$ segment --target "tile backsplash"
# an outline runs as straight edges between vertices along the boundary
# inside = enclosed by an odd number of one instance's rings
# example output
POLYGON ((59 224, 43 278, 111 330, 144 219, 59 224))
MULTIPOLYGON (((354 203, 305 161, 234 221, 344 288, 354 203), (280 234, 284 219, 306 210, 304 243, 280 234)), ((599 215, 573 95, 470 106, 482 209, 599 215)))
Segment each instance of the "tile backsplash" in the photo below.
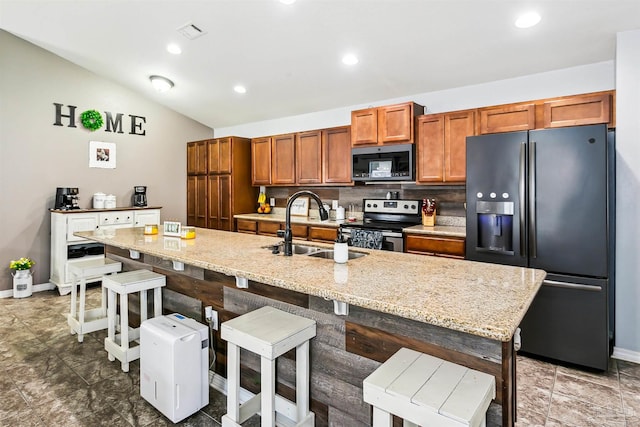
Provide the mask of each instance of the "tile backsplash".
MULTIPOLYGON (((392 184, 379 184, 375 185, 359 185, 351 187, 266 187, 267 198, 276 198, 276 207, 285 207, 288 197, 295 192, 302 190, 310 190, 317 194, 326 203, 330 205, 332 200, 338 200, 340 206, 347 208, 351 203, 357 206, 356 210, 361 211, 363 198, 378 198, 385 199, 388 191, 399 191, 399 199, 412 199, 421 200, 425 198, 433 198, 437 201, 437 215, 457 217, 465 217, 465 186, 420 186, 409 184, 396 185, 392 184)), ((310 209, 316 209, 313 202, 310 209)))

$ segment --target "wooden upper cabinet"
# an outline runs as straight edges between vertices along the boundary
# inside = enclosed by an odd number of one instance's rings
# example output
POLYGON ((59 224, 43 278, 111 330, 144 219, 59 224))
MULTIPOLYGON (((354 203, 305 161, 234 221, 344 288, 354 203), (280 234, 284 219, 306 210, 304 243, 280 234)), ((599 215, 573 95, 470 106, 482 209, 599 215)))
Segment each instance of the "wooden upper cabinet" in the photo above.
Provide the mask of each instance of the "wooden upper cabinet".
POLYGON ((297 175, 297 184, 318 184, 322 183, 322 165, 323 161, 322 154, 322 131, 318 130, 316 131, 304 132, 296 134, 295 160, 297 175))
POLYGON ((252 185, 266 185, 271 184, 271 175, 272 171, 271 166, 271 137, 266 137, 262 138, 255 138, 251 140, 252 185))
POLYGON ((351 136, 352 146, 367 145, 378 145, 392 143, 414 143, 414 116, 424 113, 424 107, 412 102, 353 111, 351 115, 351 136))
POLYGON ((296 183, 295 148, 295 134, 287 134, 272 136, 272 184, 288 185, 296 183))
POLYGON ((417 182, 424 183, 442 182, 451 183, 461 183, 466 181, 466 137, 475 135, 475 110, 466 110, 452 113, 427 115, 418 117, 417 122, 417 182))
POLYGON ((351 146, 350 126, 348 126, 334 128, 322 130, 322 145, 323 159, 322 163, 323 171, 323 183, 352 183, 351 146))
POLYGON ((395 143, 405 143, 414 141, 414 127, 413 123, 414 113, 414 103, 407 103, 390 106, 379 107, 378 112, 378 144, 395 143))
POLYGON ((483 108, 479 110, 480 129, 479 133, 484 134, 499 133, 503 132, 520 131, 535 129, 535 104, 531 103, 525 104, 515 104, 497 107, 483 108))
POLYGON ((203 140, 201 141, 196 141, 187 143, 187 174, 192 175, 203 174, 207 174, 207 147, 209 140, 203 140))
POLYGON ((378 108, 369 108, 351 112, 351 143, 353 146, 366 145, 374 145, 378 143, 378 108))
POLYGON ((209 173, 231 173, 232 157, 232 137, 227 137, 225 138, 220 138, 209 141, 208 146, 208 169, 209 173))
POLYGON ((416 167, 417 181, 427 183, 444 181, 444 116, 441 114, 432 114, 418 117, 416 125, 416 154, 417 158, 416 163, 416 167))
POLYGON ((466 137, 476 135, 475 126, 476 110, 468 110, 455 113, 445 114, 444 119, 445 134, 444 139, 445 167, 444 176, 444 182, 466 182, 466 137))
POLYGON ((607 123, 611 122, 612 110, 611 94, 605 92, 604 94, 590 95, 589 94, 572 96, 553 101, 544 102, 544 128, 550 128, 594 124, 607 123))

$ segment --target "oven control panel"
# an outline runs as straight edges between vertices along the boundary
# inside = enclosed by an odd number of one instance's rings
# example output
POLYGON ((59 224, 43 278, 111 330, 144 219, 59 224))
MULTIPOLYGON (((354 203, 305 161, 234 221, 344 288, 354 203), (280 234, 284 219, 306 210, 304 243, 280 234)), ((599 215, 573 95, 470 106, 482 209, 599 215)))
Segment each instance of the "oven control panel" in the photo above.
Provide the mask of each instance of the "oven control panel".
POLYGON ((421 201, 417 200, 384 199, 363 199, 363 212, 368 213, 402 214, 415 215, 419 215, 421 211, 421 201))

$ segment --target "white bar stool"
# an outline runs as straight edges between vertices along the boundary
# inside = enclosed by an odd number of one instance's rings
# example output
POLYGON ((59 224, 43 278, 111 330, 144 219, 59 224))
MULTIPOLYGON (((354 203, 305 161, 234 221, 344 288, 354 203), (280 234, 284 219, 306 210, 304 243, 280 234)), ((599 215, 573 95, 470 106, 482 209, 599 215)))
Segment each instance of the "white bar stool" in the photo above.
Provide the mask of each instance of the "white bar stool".
POLYGON ((147 319, 147 291, 153 289, 154 317, 162 315, 162 299, 161 288, 166 285, 166 276, 147 270, 136 270, 103 277, 103 287, 107 289, 108 295, 107 306, 108 328, 108 335, 105 339, 105 349, 108 353, 108 357, 111 362, 117 359, 121 361, 121 367, 124 372, 129 372, 129 362, 139 359, 140 355, 139 345, 130 348, 129 342, 139 339, 139 328, 130 328, 128 323, 128 295, 139 291, 140 297, 140 323, 147 319), (116 335, 116 294, 120 296, 120 334, 116 335))
POLYGON ((67 318, 71 334, 77 333, 78 342, 83 342, 84 334, 104 329, 108 327, 107 318, 107 310, 106 306, 107 300, 106 293, 106 289, 102 286, 101 305, 98 309, 85 310, 86 300, 86 284, 87 280, 97 279, 103 276, 121 271, 122 267, 122 263, 106 258, 94 259, 69 263, 68 268, 72 281, 70 311, 67 318), (79 308, 78 305, 78 295, 77 288, 79 285, 79 308))
POLYGON ((495 397, 495 378, 490 375, 455 364, 403 347, 363 381, 363 400, 373 406, 373 427, 389 427, 393 425, 392 414, 404 418, 403 427, 422 426, 470 426, 475 427, 486 426, 486 412, 491 402, 495 397))
POLYGON ((276 426, 276 412, 280 415, 285 415, 276 408, 276 399, 296 409, 285 417, 295 422, 294 426, 314 426, 315 416, 309 409, 309 340, 316 335, 316 324, 315 320, 305 318, 266 306, 223 323, 221 327, 221 338, 227 341, 227 412, 222 418, 222 427, 238 427, 249 418, 259 412, 261 416, 261 426, 276 426), (241 405, 239 400, 240 386, 240 347, 261 356, 261 392, 241 405), (276 358, 296 347, 296 404, 275 393, 276 371, 276 358))

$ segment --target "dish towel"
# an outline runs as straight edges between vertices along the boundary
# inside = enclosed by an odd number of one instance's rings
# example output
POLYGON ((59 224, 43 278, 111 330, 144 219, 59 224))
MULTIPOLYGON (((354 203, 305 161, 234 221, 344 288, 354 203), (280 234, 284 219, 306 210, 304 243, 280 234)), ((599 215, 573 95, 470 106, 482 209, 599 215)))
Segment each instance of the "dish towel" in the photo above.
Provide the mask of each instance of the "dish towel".
POLYGON ((383 237, 381 231, 372 230, 354 229, 351 233, 351 237, 352 245, 355 247, 371 249, 382 249, 383 237))

